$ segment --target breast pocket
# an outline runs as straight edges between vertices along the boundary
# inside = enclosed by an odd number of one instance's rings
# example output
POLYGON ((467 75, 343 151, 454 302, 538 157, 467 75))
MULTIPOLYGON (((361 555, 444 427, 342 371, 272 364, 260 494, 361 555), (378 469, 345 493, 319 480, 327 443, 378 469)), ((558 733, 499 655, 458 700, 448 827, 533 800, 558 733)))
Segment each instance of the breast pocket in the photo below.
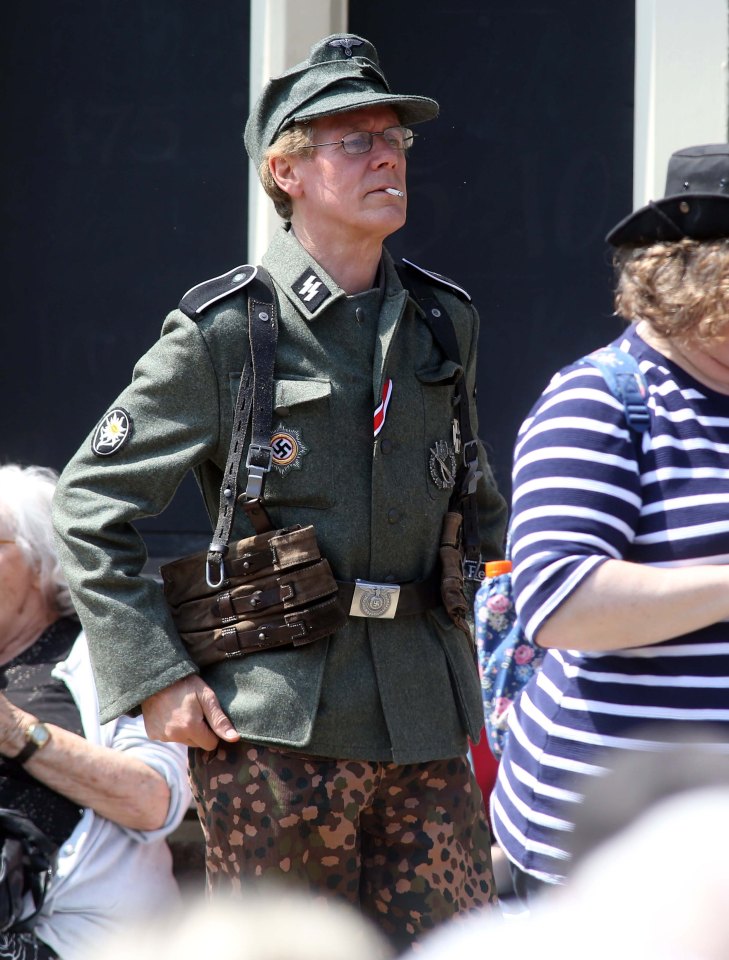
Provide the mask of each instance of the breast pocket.
POLYGON ((456 469, 460 459, 455 450, 453 431, 453 420, 457 417, 456 396, 456 383, 463 374, 463 367, 453 361, 445 361, 440 366, 416 371, 420 382, 423 412, 423 426, 426 462, 426 480, 429 497, 434 500, 447 500, 452 492, 456 469))
POLYGON ((272 506, 300 506, 326 509, 334 505, 333 482, 333 434, 331 418, 331 381, 318 379, 275 379, 274 384, 274 407, 272 423, 272 468, 265 483, 265 501, 272 506))

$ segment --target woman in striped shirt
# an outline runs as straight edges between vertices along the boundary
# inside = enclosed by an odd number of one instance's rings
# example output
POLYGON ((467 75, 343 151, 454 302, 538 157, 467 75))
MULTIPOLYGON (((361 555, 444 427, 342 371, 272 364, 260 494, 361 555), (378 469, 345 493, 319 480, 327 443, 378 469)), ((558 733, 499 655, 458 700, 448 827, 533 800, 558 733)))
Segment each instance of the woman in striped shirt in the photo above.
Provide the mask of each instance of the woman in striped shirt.
POLYGON ((617 250, 617 311, 632 324, 614 343, 636 358, 647 382, 650 428, 640 435, 628 428, 622 403, 613 397, 598 368, 574 364, 555 375, 521 427, 515 450, 512 537, 516 607, 527 637, 548 650, 542 670, 530 681, 512 711, 508 739, 491 802, 496 837, 512 863, 517 892, 531 891, 565 878, 575 811, 587 783, 607 772, 618 750, 654 750, 707 724, 729 744, 729 187, 729 143, 685 149, 670 158, 665 197, 631 214, 607 236, 617 250))

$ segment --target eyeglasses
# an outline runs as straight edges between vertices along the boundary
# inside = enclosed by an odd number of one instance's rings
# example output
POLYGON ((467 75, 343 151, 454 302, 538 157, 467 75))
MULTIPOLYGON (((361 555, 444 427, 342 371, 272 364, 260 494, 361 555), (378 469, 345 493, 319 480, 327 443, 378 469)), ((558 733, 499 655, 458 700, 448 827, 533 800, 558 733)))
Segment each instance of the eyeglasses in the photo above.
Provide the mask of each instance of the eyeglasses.
POLYGON ((415 135, 409 128, 397 125, 389 127, 381 132, 358 131, 347 134, 339 140, 325 143, 309 144, 313 147, 318 147, 330 145, 341 145, 345 153, 352 155, 357 155, 369 152, 372 148, 375 136, 382 136, 390 147, 405 152, 409 150, 412 145, 415 135))

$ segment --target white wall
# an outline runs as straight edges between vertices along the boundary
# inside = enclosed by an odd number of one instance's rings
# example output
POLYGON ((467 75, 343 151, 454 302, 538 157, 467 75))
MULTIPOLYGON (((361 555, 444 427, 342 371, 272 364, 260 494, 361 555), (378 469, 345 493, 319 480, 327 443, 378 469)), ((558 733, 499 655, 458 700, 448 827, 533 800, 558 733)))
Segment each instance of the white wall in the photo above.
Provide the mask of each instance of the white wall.
POLYGON ((634 145, 634 206, 638 207, 664 194, 667 161, 671 153, 680 148, 703 143, 726 142, 728 135, 728 94, 727 61, 729 42, 729 0, 636 0, 635 134, 634 145))
MULTIPOLYGON (((325 36, 346 31, 348 19, 348 0, 250 0, 251 14, 250 41, 250 105, 255 102, 263 86, 269 79, 306 58, 313 43, 325 36)), ((253 165, 249 163, 248 240, 248 263, 258 263, 279 221, 272 204, 263 191, 253 165)))

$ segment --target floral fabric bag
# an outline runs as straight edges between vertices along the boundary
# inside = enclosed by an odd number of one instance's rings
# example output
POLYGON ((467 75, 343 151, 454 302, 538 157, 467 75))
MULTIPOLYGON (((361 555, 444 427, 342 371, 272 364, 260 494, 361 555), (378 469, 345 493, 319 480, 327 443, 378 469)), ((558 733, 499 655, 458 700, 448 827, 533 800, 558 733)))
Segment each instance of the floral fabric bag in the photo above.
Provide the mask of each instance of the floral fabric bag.
POLYGON ((475 598, 475 631, 484 710, 485 729, 490 749, 496 758, 501 758, 506 735, 510 710, 517 695, 540 667, 545 651, 537 647, 526 638, 517 621, 512 592, 511 564, 508 560, 486 565, 486 577, 475 598))

